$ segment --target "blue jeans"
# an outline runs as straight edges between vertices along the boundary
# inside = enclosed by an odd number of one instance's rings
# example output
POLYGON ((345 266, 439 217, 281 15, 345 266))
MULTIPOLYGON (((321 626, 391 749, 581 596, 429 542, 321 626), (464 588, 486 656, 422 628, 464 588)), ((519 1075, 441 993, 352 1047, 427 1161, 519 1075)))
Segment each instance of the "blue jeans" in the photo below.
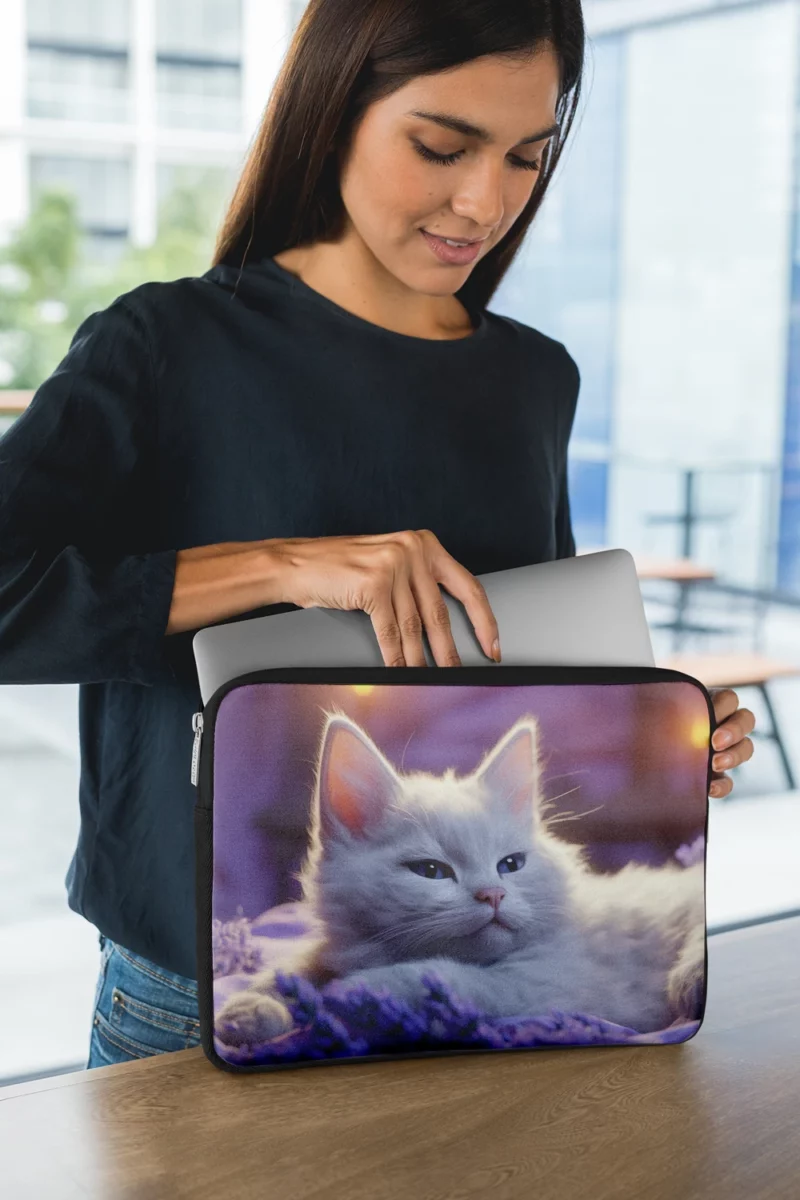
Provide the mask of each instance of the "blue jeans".
POLYGON ((200 1039, 196 981, 164 969, 100 935, 101 963, 96 993, 87 1069, 133 1060, 199 1045, 200 1039))

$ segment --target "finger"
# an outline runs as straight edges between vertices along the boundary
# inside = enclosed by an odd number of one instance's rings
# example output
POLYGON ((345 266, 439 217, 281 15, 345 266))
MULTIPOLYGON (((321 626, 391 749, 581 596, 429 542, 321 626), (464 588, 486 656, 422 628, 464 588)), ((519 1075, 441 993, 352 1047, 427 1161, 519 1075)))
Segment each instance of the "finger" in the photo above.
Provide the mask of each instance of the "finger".
POLYGON ((718 724, 724 721, 737 710, 739 703, 738 695, 732 688, 724 688, 722 689, 717 689, 711 693, 716 720, 718 724))
POLYGON ((739 742, 748 734, 752 732, 756 724, 754 715, 751 710, 745 708, 737 710, 716 729, 712 737, 712 744, 715 749, 728 748, 739 742))
POLYGON ((499 641, 499 631, 497 622, 481 582, 442 548, 441 552, 435 556, 432 562, 432 570, 435 580, 442 584, 448 592, 462 602, 481 646, 488 658, 496 660, 492 647, 495 640, 499 641))
POLYGON ((407 666, 427 666, 422 639, 423 621, 407 576, 399 573, 396 579, 392 597, 393 606, 400 631, 404 661, 407 666))
POLYGON ((416 602, 424 624, 434 660, 437 666, 454 667, 462 664, 452 633, 449 613, 446 602, 435 580, 429 571, 421 557, 415 564, 410 580, 416 602))
POLYGON ((728 795, 731 791, 733 787, 732 779, 724 775, 712 781, 709 791, 709 795, 718 798, 728 795))
POLYGON ((740 742, 730 749, 714 755, 712 759, 712 766, 715 771, 723 771, 739 765, 751 758, 754 751, 754 744, 750 738, 745 738, 740 742))
POLYGON ((391 592, 382 590, 372 601, 368 611, 385 666, 395 667, 405 665, 401 632, 391 598, 391 592))

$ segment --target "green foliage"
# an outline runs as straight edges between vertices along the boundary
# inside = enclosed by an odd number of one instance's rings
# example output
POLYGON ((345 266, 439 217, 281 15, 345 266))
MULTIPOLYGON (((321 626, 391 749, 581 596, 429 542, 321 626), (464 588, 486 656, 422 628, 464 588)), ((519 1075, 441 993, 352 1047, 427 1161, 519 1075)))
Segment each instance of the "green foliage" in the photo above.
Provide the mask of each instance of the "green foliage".
POLYGON ((114 262, 101 260, 81 231, 74 195, 57 187, 39 193, 29 217, 0 252, 0 387, 35 390, 65 356, 76 327, 92 312, 107 306, 118 296, 147 281, 166 280, 202 274, 209 268, 216 226, 221 216, 221 190, 208 176, 193 185, 187 180, 172 190, 159 210, 158 235, 154 243, 144 248, 128 244, 114 262))

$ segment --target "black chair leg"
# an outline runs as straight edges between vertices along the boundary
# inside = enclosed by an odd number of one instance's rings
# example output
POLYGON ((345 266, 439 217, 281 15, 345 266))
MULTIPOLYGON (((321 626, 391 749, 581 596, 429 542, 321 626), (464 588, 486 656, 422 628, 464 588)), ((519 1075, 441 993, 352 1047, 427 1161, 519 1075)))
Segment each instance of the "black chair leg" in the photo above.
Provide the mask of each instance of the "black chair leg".
POLYGON ((684 619, 687 607, 689 586, 685 581, 678 581, 677 585, 678 591, 675 612, 673 640, 673 652, 679 652, 683 647, 685 640, 685 624, 684 619))
POLYGON ((788 784, 789 790, 795 790, 795 782, 793 770, 782 738, 774 709, 765 684, 759 685, 770 720, 772 729, 770 735, 776 743, 788 784))

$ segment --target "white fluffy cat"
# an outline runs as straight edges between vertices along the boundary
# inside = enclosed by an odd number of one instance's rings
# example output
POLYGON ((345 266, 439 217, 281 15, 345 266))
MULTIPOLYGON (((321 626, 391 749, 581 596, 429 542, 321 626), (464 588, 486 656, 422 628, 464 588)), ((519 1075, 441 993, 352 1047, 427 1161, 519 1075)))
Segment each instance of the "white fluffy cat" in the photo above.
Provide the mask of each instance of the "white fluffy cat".
MULTIPOLYGON (((703 865, 650 867, 632 863, 611 876, 590 871, 581 848, 560 840, 548 830, 540 799, 538 725, 531 715, 517 720, 470 775, 398 773, 358 724, 336 710, 326 714, 316 769, 309 852, 301 876, 303 891, 324 933, 310 950, 289 952, 279 969, 304 976, 320 986, 334 978, 380 987, 412 1003, 426 995, 421 976, 434 971, 460 998, 493 1017, 543 1016, 551 1009, 584 1012, 649 1033, 683 1017, 694 1018, 704 984, 705 922, 703 865)), ((227 1044, 261 1043, 292 1028, 289 1013, 274 987, 274 969, 257 974, 248 988, 232 996, 217 1013, 216 1033, 227 1044)))

